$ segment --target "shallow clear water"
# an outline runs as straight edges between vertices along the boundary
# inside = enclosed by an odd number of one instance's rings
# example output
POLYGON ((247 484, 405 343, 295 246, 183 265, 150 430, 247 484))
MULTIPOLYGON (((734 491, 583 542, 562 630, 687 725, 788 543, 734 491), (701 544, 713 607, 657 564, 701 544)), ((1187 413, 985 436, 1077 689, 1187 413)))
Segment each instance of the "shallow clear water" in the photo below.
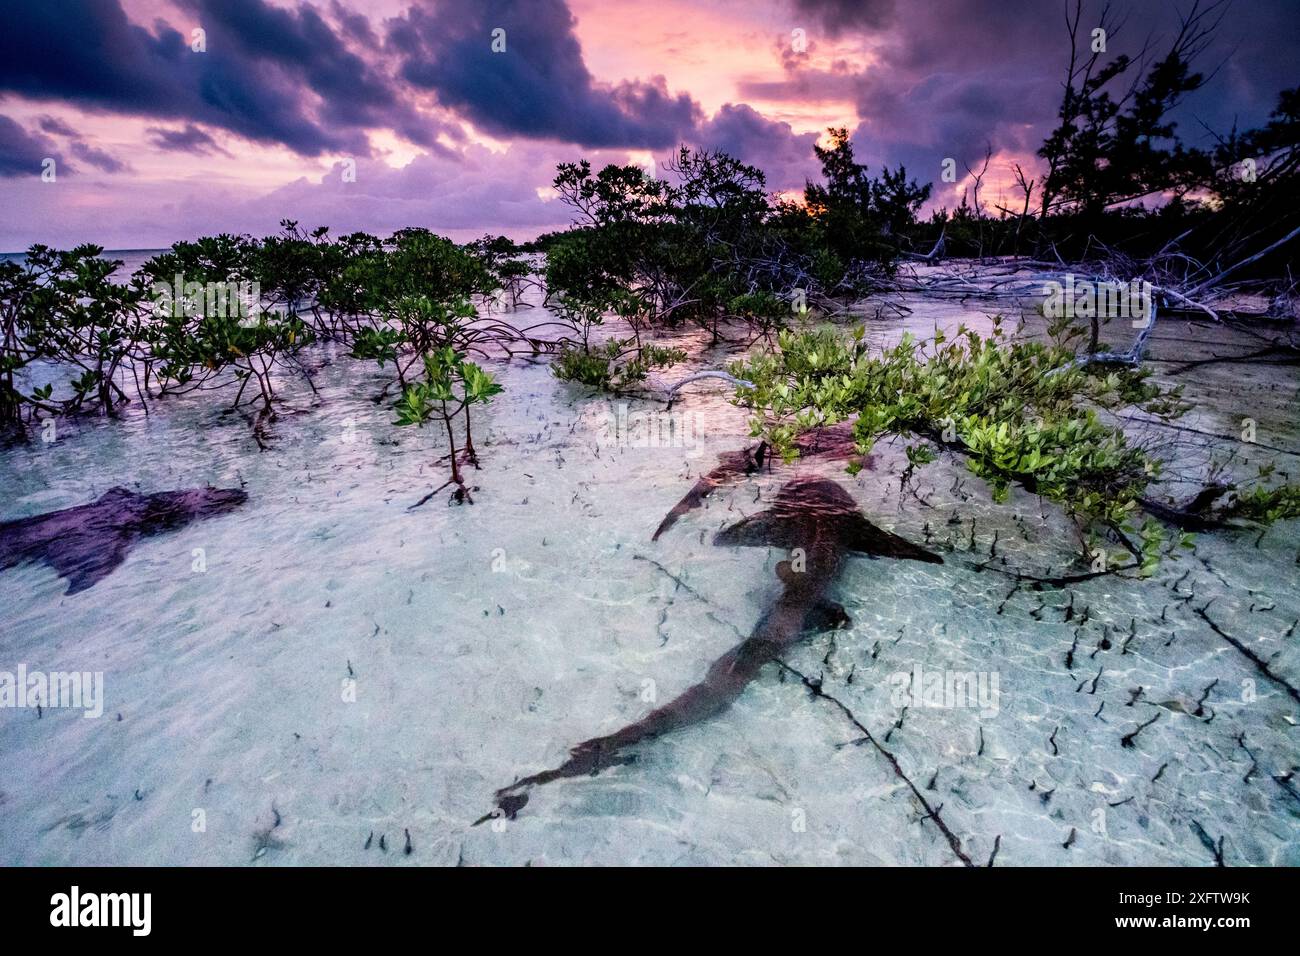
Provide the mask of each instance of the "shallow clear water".
MULTIPOLYGON (((288 381, 269 451, 259 452, 247 422, 209 398, 176 398, 112 421, 61 423, 56 441, 0 450, 0 519, 85 504, 116 484, 147 492, 206 484, 247 488, 243 508, 140 543, 113 575, 73 597, 49 568, 28 565, 0 574, 0 669, 103 671, 106 713, 96 720, 67 709, 0 709, 0 863, 91 864, 959 863, 907 785, 922 792, 975 863, 1022 864, 1210 864, 1220 837, 1227 864, 1300 864, 1297 703, 1194 613, 1198 606, 1293 685, 1300 682, 1297 525, 1210 537, 1148 582, 1105 577, 1064 590, 1016 590, 1009 576, 976 569, 993 548, 1013 566, 1040 574, 1067 561, 1072 538, 1060 518, 1025 495, 997 508, 955 462, 926 470, 916 496, 899 497, 902 445, 878 448, 870 469, 851 479, 834 463, 802 462, 720 492, 653 544, 652 529, 718 453, 745 445, 745 416, 716 384, 699 384, 674 408, 688 447, 639 447, 612 431, 618 404, 556 381, 543 365, 496 366, 507 389, 475 423, 482 463, 473 507, 447 507, 445 495, 407 510, 445 477, 437 433, 392 427, 390 409, 373 401, 384 381, 365 364, 324 351, 313 354, 318 393, 288 381), (777 550, 713 547, 712 531, 761 508, 793 474, 837 477, 877 524, 946 551, 944 566, 851 559, 834 590, 853 624, 809 639, 784 659, 790 668, 823 681, 820 699, 775 663, 722 716, 638 747, 636 763, 539 788, 516 819, 475 827, 500 786, 561 762, 570 746, 634 720, 698 680, 713 660, 746 636, 777 591, 777 550), (970 671, 998 681, 995 708, 900 703, 896 675, 970 671), (899 771, 869 743, 849 714, 897 759, 899 771), (1120 739, 1158 714, 1125 748, 1120 739)), ((1189 425, 1231 437, 1248 415, 1264 444, 1297 450, 1294 369, 1211 365, 1188 388, 1209 404, 1189 425)), ((909 318, 873 321, 873 341, 983 318, 982 305, 916 303, 909 318)), ((1294 475, 1297 457, 1250 447, 1251 451, 1294 475)), ((663 405, 629 399, 629 419, 660 412, 663 405)), ((1203 437, 1170 430, 1162 441, 1202 441, 1203 437)))

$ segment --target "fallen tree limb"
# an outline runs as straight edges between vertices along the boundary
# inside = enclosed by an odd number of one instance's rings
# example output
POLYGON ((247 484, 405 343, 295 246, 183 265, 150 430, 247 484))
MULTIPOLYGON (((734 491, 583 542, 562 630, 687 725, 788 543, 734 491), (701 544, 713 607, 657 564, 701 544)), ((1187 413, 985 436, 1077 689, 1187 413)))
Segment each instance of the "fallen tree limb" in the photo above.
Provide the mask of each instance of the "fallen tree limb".
POLYGON ((1230 266, 1214 276, 1188 290, 1186 295, 1191 296, 1210 288, 1217 284, 1228 275, 1262 258, 1300 234, 1300 227, 1296 227, 1289 233, 1260 251, 1230 266))
POLYGON ((684 386, 693 382, 709 378, 715 378, 723 380, 737 387, 754 388, 753 383, 745 380, 739 379, 721 370, 706 370, 691 375, 679 381, 666 390, 666 394, 670 407, 675 393, 684 386))

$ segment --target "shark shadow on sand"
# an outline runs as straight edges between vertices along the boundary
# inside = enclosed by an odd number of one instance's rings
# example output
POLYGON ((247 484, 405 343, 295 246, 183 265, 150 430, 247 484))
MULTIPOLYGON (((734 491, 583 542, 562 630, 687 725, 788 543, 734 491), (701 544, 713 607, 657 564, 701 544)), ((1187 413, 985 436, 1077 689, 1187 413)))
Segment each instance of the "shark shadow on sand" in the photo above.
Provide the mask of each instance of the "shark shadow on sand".
POLYGON ((501 813, 511 819, 528 801, 529 789, 562 778, 593 775, 611 766, 632 762, 636 756, 626 752, 636 744, 708 719, 727 708, 757 676, 763 666, 810 632, 841 626, 849 621, 843 607, 826 597, 849 553, 943 563, 937 555, 871 524, 860 512, 848 492, 836 482, 822 478, 801 478, 784 485, 771 508, 719 531, 713 543, 724 546, 768 546, 802 550, 802 568, 785 559, 775 569, 783 589, 746 639, 712 664, 703 680, 644 718, 612 734, 587 740, 572 748, 569 759, 558 767, 525 777, 495 793, 496 810, 477 821, 476 825, 501 813))
POLYGON ((247 494, 239 489, 199 488, 143 494, 115 486, 94 502, 54 512, 0 523, 0 571, 24 562, 44 562, 69 581, 66 594, 72 595, 90 588, 115 571, 139 539, 181 528, 196 520, 223 514, 246 502, 247 494))

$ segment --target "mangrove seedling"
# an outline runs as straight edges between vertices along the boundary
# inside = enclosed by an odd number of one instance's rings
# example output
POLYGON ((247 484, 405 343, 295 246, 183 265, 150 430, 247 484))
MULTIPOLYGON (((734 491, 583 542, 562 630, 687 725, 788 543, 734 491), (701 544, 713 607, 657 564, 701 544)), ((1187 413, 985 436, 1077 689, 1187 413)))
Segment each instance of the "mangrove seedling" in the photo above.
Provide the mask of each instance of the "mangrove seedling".
POLYGON ((464 482, 460 465, 460 454, 464 454, 466 461, 477 466, 477 458, 473 448, 469 409, 474 405, 487 403, 503 389, 487 372, 450 346, 444 346, 424 355, 424 380, 407 383, 396 406, 398 417, 395 425, 423 427, 428 422, 441 419, 449 441, 451 478, 411 507, 422 505, 448 485, 456 486, 451 499, 457 503, 473 503, 468 486, 464 482), (463 415, 465 425, 465 446, 458 451, 454 420, 463 415))

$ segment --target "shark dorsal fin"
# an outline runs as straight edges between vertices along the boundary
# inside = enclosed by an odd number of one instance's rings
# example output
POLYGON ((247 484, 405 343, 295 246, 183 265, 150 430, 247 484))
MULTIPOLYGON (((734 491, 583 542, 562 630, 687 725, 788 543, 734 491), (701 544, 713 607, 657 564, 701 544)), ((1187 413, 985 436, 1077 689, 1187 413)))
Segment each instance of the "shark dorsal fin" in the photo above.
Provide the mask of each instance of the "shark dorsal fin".
MULTIPOLYGON (((846 549, 869 556, 916 560, 937 564, 944 563, 941 557, 897 535, 879 528, 856 511, 824 519, 833 522, 834 533, 846 549)), ((783 511, 768 510, 742 520, 719 531, 714 538, 714 545, 768 547, 791 549, 806 545, 809 539, 806 523, 783 511)))
POLYGON ((740 546, 794 548, 807 541, 807 536, 800 523, 789 514, 772 510, 767 510, 746 518, 717 532, 713 544, 723 546, 740 546))

